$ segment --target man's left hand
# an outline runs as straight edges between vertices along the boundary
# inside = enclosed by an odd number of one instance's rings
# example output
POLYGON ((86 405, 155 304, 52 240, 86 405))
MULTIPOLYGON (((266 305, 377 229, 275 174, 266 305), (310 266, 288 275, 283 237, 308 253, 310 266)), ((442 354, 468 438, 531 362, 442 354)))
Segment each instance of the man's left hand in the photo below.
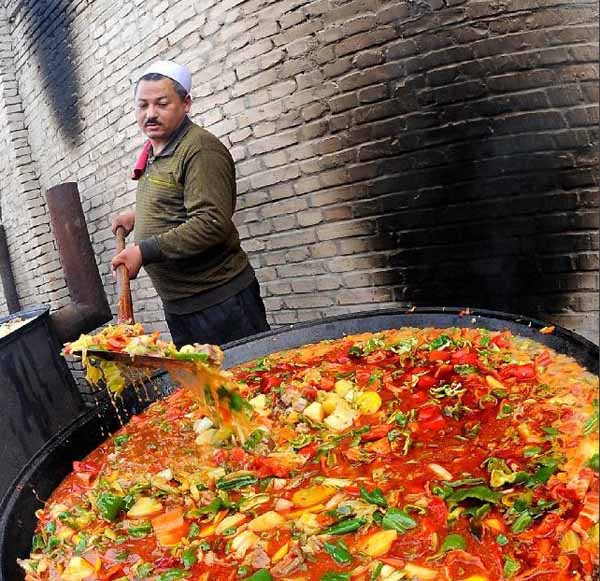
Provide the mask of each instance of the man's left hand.
POLYGON ((122 264, 126 266, 130 279, 135 279, 137 276, 142 265, 142 257, 140 249, 137 245, 133 245, 126 248, 115 256, 112 260, 111 263, 113 271, 116 271, 117 267, 122 264))

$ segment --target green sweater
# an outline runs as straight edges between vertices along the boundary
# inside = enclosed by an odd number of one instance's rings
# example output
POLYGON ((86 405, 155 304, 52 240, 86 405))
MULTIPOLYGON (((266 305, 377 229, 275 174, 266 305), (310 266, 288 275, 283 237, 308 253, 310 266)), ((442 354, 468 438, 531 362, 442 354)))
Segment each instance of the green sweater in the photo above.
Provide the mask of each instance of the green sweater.
POLYGON ((163 302, 167 311, 181 314, 209 306, 226 299, 247 286, 255 279, 245 252, 241 249, 239 235, 232 221, 236 200, 236 190, 234 162, 226 147, 214 136, 186 118, 163 150, 156 156, 150 156, 145 172, 138 182, 136 200, 135 239, 141 250, 143 265, 163 302))

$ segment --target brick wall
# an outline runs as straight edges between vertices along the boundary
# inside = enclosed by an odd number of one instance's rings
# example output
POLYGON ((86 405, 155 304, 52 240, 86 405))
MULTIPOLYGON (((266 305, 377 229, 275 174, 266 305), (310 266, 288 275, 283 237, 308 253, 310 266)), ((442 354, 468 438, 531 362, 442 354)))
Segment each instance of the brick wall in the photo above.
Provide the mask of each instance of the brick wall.
MULTIPOLYGON (((7 0, 0 22, 0 134, 3 183, 1 202, 22 303, 49 301, 56 307, 68 299, 43 212, 43 192, 64 180, 78 182, 101 274, 112 304, 117 303, 109 264, 114 245, 109 225, 111 215, 132 205, 135 191, 128 172, 142 141, 132 115, 132 81, 153 58, 172 58, 191 67, 194 78, 193 119, 223 139, 237 161, 239 202, 236 223, 260 279, 271 322, 278 325, 354 311, 397 305, 468 305, 518 312, 554 321, 598 341, 598 196, 597 192, 598 130, 597 4, 585 1, 535 0, 480 1, 292 0, 78 0, 46 2, 7 0), (28 257, 38 252, 45 258, 33 266, 28 257), (15 150, 28 160, 17 167, 15 150)), ((163 313, 146 276, 133 283, 138 319, 164 331, 163 313)))

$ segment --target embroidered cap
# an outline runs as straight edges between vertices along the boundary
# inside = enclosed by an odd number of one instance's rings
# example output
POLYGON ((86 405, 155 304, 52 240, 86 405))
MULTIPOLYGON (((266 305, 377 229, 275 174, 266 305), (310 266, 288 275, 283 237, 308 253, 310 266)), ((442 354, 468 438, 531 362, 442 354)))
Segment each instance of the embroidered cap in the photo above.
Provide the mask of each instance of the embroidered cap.
POLYGON ((164 76, 176 81, 189 93, 191 89, 191 73, 187 67, 178 64, 172 61, 159 60, 153 63, 143 72, 142 76, 152 73, 156 73, 164 76))

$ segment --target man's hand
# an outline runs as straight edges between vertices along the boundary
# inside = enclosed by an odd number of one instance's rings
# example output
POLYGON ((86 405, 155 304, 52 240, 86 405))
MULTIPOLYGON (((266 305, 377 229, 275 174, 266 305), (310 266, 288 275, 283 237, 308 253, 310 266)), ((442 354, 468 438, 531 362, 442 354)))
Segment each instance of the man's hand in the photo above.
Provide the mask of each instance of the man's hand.
POLYGON ((133 230, 135 222, 135 211, 128 211, 113 217, 111 222, 111 226, 113 234, 116 234, 117 227, 122 226, 125 231, 125 235, 127 235, 133 230))
POLYGON ((140 249, 137 245, 133 245, 126 248, 115 256, 112 260, 111 263, 113 271, 116 271, 117 267, 124 264, 128 270, 129 278, 134 280, 137 276, 142 265, 142 257, 140 249))

